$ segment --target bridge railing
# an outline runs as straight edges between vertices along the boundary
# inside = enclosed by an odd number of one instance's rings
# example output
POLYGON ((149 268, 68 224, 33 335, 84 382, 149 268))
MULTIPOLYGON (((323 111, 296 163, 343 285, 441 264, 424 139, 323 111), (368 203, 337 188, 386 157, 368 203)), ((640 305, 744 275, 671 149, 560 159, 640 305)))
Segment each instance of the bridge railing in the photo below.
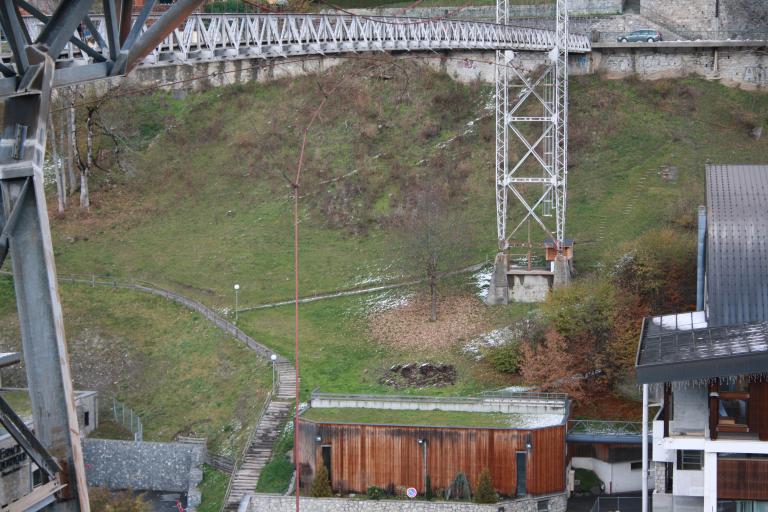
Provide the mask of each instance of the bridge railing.
MULTIPOLYGON (((555 32, 551 30, 521 27, 484 22, 400 17, 374 17, 339 14, 282 14, 192 14, 148 56, 144 63, 152 64, 160 61, 268 57, 365 51, 401 51, 455 49, 547 51, 555 46, 555 32)), ((92 49, 90 56, 69 43, 62 56, 71 60, 96 58, 105 50, 99 47, 98 40, 106 40, 106 24, 103 17, 93 16, 97 34, 75 32, 74 37, 84 39, 92 49)), ((582 34, 570 34, 569 39, 569 50, 573 52, 589 52, 591 47, 588 37, 582 34)), ((36 38, 43 26, 34 18, 24 18, 31 37, 36 38)), ((154 22, 150 18, 145 25, 144 30, 154 22)))

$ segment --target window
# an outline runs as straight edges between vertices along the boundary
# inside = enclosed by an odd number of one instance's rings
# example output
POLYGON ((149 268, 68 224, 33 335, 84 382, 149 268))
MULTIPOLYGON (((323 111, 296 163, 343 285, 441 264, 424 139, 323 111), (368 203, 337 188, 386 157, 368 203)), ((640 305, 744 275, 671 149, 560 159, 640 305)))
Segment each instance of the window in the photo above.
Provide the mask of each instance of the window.
POLYGON ((537 511, 540 512, 547 512, 549 509, 549 499, 543 499, 545 500, 541 500, 537 501, 537 511))
POLYGON ((84 426, 86 426, 86 427, 90 425, 90 415, 89 411, 85 411, 84 414, 84 426))
POLYGON ((677 450, 677 470, 702 470, 704 463, 704 452, 695 450, 677 450))
POLYGON ((633 471, 642 469, 642 461, 636 461, 630 463, 630 469, 633 471))

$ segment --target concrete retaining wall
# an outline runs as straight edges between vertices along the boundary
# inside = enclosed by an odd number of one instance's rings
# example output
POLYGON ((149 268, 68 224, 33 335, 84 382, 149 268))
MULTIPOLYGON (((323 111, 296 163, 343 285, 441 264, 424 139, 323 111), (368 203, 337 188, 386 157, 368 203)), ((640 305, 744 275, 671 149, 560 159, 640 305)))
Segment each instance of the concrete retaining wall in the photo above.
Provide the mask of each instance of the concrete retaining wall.
POLYGON ((200 445, 173 443, 138 442, 96 439, 83 439, 83 448, 87 479, 90 485, 104 486, 110 489, 127 489, 182 492, 187 493, 189 506, 196 507, 200 501, 200 494, 196 487, 202 479, 201 465, 205 457, 205 447, 200 445))
POLYGON ((565 414, 565 407, 562 401, 552 400, 524 398, 519 399, 511 398, 468 398, 464 400, 450 401, 437 398, 431 400, 425 397, 421 397, 417 400, 406 398, 381 396, 377 397, 367 397, 362 395, 357 397, 330 397, 326 396, 312 397, 311 402, 311 408, 358 408, 404 410, 436 410, 487 413, 498 412, 508 414, 565 414))
MULTIPOLYGON (((754 48, 658 48, 627 48, 593 49, 592 54, 570 54, 570 76, 601 73, 608 78, 624 78, 634 75, 641 79, 655 79, 681 77, 692 74, 710 78, 718 78, 726 85, 752 89, 768 85, 768 57, 754 48)), ((267 61, 257 59, 148 67, 139 67, 125 79, 133 86, 144 87, 167 84, 170 89, 194 91, 253 81, 264 82, 322 72, 348 60, 348 55, 335 57, 302 58, 298 57, 267 61)), ((467 83, 475 80, 492 84, 494 80, 494 51, 456 51, 448 53, 399 54, 394 56, 417 62, 448 74, 457 81, 467 83)), ((516 67, 526 73, 548 63, 545 52, 515 52, 516 67)), ((95 88, 105 89, 108 81, 96 82, 95 88)))
MULTIPOLYGON (((300 507, 307 512, 497 512, 502 506, 505 512, 538 512, 538 501, 546 501, 548 506, 545 510, 552 512, 565 512, 567 503, 565 495, 556 495, 547 497, 513 500, 491 505, 480 505, 469 503, 432 502, 393 500, 383 500, 379 501, 335 498, 301 498, 300 507)), ((278 495, 256 494, 251 497, 249 512, 293 512, 295 508, 295 497, 278 495)))

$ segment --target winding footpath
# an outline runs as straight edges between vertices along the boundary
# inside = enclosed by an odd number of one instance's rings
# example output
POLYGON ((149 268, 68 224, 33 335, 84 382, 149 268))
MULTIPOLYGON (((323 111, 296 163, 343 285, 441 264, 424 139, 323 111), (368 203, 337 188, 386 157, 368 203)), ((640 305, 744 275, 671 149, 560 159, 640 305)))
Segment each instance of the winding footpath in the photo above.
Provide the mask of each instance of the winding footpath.
POLYGON ((253 430, 247 446, 239 461, 230 479, 222 510, 237 510, 240 502, 247 494, 255 493, 261 471, 272 456, 272 449, 282 430, 283 425, 290 419, 293 409, 296 390, 296 373, 292 362, 258 342, 213 310, 200 302, 144 281, 134 281, 128 282, 93 276, 89 280, 85 277, 72 277, 60 276, 58 281, 116 288, 129 289, 166 298, 200 314, 217 327, 238 340, 246 344, 249 348, 268 361, 275 355, 276 387, 268 398, 260 417, 253 430))

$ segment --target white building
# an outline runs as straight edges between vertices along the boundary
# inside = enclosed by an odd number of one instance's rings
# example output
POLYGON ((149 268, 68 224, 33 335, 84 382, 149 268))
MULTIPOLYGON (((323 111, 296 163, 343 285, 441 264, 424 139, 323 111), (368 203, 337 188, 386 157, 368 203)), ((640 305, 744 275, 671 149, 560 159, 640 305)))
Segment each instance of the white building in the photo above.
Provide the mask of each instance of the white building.
POLYGON ((660 408, 653 421, 652 467, 655 471, 653 511, 768 512, 768 166, 707 166, 707 202, 706 219, 700 214, 698 311, 645 318, 637 358, 638 383, 648 385, 660 408))

